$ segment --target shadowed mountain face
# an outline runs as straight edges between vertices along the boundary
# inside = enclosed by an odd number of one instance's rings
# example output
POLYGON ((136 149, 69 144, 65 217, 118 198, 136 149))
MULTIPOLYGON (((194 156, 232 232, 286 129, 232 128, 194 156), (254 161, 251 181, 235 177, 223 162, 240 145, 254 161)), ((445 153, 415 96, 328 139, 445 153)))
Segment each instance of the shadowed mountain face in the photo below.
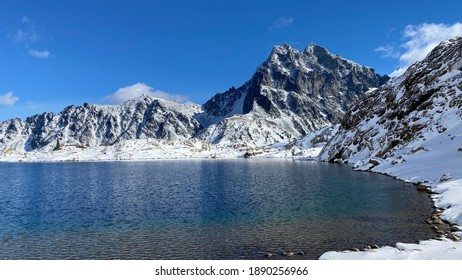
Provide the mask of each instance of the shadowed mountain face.
POLYGON ((58 114, 46 113, 30 117, 23 121, 19 119, 9 120, 0 123, 0 150, 4 152, 8 150, 29 151, 56 144, 58 140, 62 143, 94 147, 104 145, 112 145, 123 140, 152 138, 171 140, 182 140, 196 137, 211 143, 229 145, 240 144, 263 145, 280 142, 289 142, 301 138, 311 131, 340 122, 350 105, 361 97, 368 89, 378 87, 387 81, 388 77, 376 74, 374 70, 332 54, 322 47, 311 45, 301 52, 292 48, 288 45, 274 47, 267 60, 259 66, 251 79, 238 88, 233 87, 223 93, 218 93, 202 106, 193 104, 182 104, 147 96, 143 96, 116 106, 104 106, 88 104, 81 106, 69 106, 58 114))
POLYGON ((269 57, 263 64, 259 66, 251 79, 239 88, 232 88, 225 92, 216 95, 204 104, 204 126, 213 125, 201 133, 201 137, 213 143, 230 143, 238 141, 256 142, 260 144, 291 141, 302 137, 311 131, 340 122, 350 105, 369 89, 378 87, 387 81, 389 77, 376 74, 374 70, 332 54, 322 47, 315 45, 311 45, 301 52, 287 45, 274 47, 269 57), (235 116, 241 113, 245 116, 235 116))

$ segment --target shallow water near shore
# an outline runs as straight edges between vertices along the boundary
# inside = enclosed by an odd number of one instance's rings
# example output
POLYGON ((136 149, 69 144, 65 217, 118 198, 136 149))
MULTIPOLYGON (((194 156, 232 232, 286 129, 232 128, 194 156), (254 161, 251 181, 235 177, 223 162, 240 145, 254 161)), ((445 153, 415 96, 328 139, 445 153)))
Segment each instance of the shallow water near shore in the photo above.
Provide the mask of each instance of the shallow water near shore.
POLYGON ((427 193, 416 191, 413 186, 383 175, 352 171, 349 166, 305 161, 254 159, 250 160, 173 160, 142 162, 33 163, 0 163, 0 259, 264 259, 266 252, 272 252, 275 259, 316 259, 325 251, 342 250, 374 244, 383 246, 432 238, 434 234, 429 225, 424 223, 432 214, 432 203, 427 193), (294 257, 283 256, 281 252, 295 252, 294 257))

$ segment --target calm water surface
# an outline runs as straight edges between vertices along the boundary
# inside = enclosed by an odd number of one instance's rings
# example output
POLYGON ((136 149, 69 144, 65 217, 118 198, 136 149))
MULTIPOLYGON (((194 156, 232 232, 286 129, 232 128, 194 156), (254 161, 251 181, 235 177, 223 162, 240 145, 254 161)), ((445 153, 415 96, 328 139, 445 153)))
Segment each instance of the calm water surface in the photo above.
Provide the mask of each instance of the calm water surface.
POLYGON ((278 160, 193 160, 187 161, 69 163, 0 163, 0 259, 262 259, 267 251, 274 252, 276 258, 288 258, 278 254, 283 251, 304 252, 305 256, 295 256, 290 258, 315 259, 327 250, 342 250, 369 244, 392 245, 397 242, 412 242, 433 237, 433 231, 424 222, 431 214, 432 204, 427 194, 416 191, 414 187, 385 176, 368 173, 354 172, 347 166, 302 161, 278 160))

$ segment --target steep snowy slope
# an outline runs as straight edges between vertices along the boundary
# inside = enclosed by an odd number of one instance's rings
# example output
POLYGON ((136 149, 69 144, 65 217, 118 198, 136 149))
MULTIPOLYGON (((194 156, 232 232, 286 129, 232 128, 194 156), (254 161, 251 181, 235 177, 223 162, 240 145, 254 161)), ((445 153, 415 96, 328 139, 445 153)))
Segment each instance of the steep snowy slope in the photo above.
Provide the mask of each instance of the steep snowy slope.
POLYGON ((251 79, 239 88, 232 88, 225 92, 217 94, 203 106, 204 112, 199 118, 207 129, 198 136, 212 143, 234 143, 238 141, 259 145, 280 142, 286 143, 304 137, 307 133, 339 122, 352 102, 357 101, 360 96, 369 89, 380 86, 387 81, 388 77, 376 74, 374 70, 332 54, 322 47, 315 45, 311 45, 301 52, 287 45, 274 47, 267 60, 260 65, 251 79))
MULTIPOLYGON (((370 92, 346 114, 338 133, 322 153, 323 160, 355 163, 358 168, 376 170, 374 171, 399 170, 401 165, 410 161, 423 162, 428 166, 428 172, 423 180, 434 180, 439 178, 443 175, 432 171, 432 165, 435 161, 447 172, 462 174, 462 101, 462 38, 457 38, 440 43, 424 60, 413 65, 401 76, 391 81, 381 88, 370 92)), ((409 180, 414 172, 409 172, 409 180)), ((425 165, 419 168, 426 169, 425 165)))

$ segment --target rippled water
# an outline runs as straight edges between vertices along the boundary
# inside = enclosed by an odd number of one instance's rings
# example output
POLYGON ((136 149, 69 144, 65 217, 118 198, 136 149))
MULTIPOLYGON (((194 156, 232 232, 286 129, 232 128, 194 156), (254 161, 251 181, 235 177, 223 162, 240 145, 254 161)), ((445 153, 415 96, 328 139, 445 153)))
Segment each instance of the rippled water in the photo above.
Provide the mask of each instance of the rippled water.
POLYGON ((297 255, 291 258, 315 259, 328 250, 341 250, 369 244, 391 245, 398 241, 412 242, 433 237, 433 232, 424 222, 431 214, 431 202, 427 194, 416 191, 414 187, 385 176, 368 173, 354 172, 347 166, 304 161, 276 160, 201 160, 179 161, 72 163, 0 163, 0 259, 261 259, 267 251, 274 253, 274 258, 288 258, 278 254, 283 251, 304 252, 305 256, 297 255))

